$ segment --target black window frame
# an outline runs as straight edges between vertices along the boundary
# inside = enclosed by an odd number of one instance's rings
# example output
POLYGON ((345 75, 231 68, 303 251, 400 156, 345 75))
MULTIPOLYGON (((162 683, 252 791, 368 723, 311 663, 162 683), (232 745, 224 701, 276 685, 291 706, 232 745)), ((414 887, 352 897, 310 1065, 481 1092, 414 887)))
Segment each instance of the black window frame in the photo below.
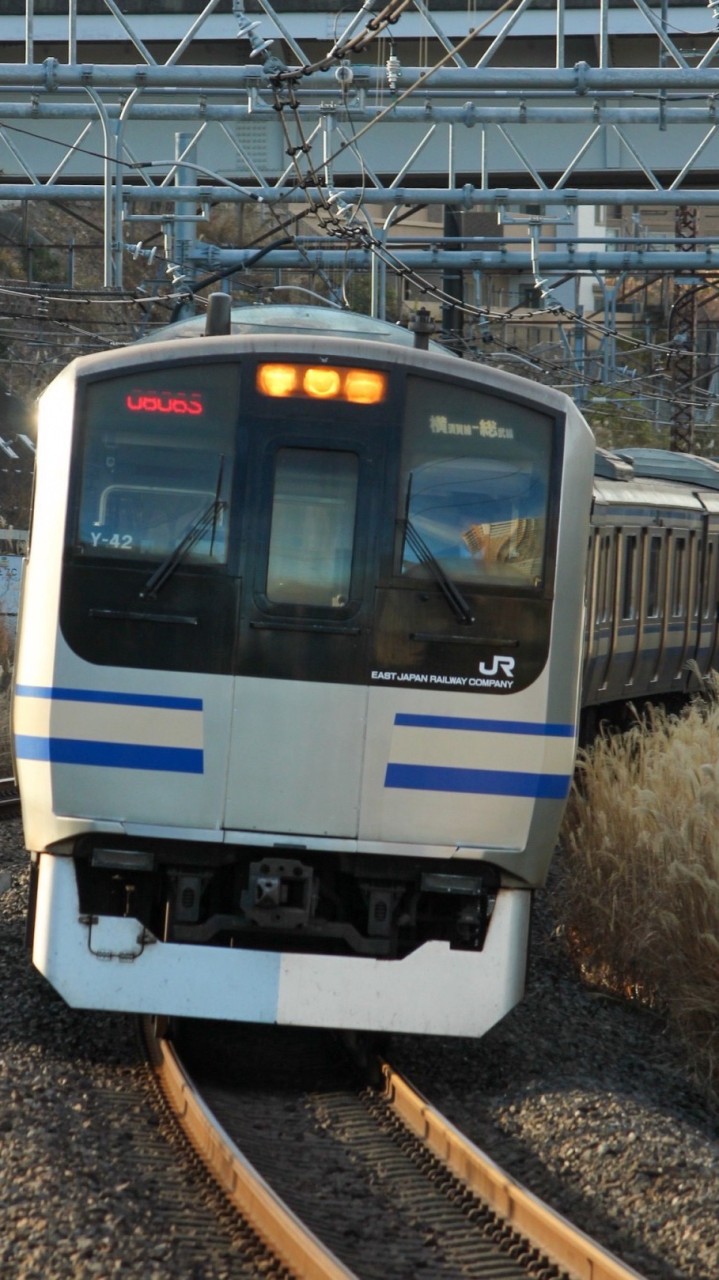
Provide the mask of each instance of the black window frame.
MULTIPOLYGON (((245 488, 246 442, 239 427, 239 418, 245 357, 233 353, 226 356, 216 355, 209 361, 198 356, 188 360, 166 359, 79 375, 76 381, 68 495, 65 524, 63 564, 91 563, 150 571, 163 560, 163 555, 98 553, 89 557, 78 546, 77 534, 83 485, 83 472, 88 426, 86 407, 88 389, 96 385, 124 379, 129 375, 164 373, 170 368, 178 367, 185 371, 195 368, 205 370, 210 366, 233 366, 236 372, 237 412, 232 430, 235 445, 228 499, 230 528, 237 519, 242 517, 242 494, 245 488)), ((188 558, 182 561, 183 572, 214 576, 237 576, 237 541, 229 532, 228 553, 224 560, 195 560, 188 558)))
MULTIPOLYGON (((547 478, 546 521, 543 550, 541 583, 536 585, 519 581, 510 583, 494 581, 488 576, 481 584, 471 578, 457 578, 456 582, 464 593, 522 597, 551 600, 555 595, 557 553, 566 435, 566 414, 554 407, 536 403, 531 396, 507 391, 500 387, 486 386, 461 376, 451 377, 432 370, 426 374, 414 368, 404 371, 402 405, 407 403, 407 379, 417 378, 453 389, 459 387, 474 394, 506 402, 509 407, 520 406, 546 418, 551 425, 551 444, 547 478)), ((401 571, 402 549, 404 534, 402 517, 404 472, 403 468, 404 440, 400 438, 395 500, 395 533, 390 570, 393 586, 401 585, 410 590, 416 590, 422 579, 410 577, 401 571)))

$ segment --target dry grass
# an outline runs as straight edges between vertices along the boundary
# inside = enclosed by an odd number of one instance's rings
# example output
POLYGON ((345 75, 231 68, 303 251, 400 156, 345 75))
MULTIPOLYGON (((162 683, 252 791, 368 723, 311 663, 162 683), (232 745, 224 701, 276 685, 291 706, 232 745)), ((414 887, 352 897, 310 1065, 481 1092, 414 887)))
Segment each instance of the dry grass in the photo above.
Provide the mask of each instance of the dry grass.
POLYGON ((0 778, 5 778, 11 776, 13 772, 10 737, 10 725, 9 688, 14 658, 14 641, 3 620, 0 617, 0 778))
POLYGON ((580 758, 578 776, 565 821, 562 860, 555 906, 562 931, 585 976, 592 982, 647 1003, 662 1012, 687 1046, 697 1075, 719 1095, 719 705, 716 677, 705 699, 695 701, 679 718, 655 710, 623 736, 603 736, 580 758))

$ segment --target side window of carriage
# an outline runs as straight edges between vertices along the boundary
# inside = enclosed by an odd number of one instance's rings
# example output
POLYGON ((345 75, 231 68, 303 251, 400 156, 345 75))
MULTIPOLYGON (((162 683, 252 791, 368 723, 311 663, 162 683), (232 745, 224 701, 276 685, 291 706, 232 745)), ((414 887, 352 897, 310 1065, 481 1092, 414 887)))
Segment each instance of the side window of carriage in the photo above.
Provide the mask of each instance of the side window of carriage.
POLYGON ((686 571, 687 559, 687 537, 683 534, 676 534, 673 539, 672 562, 671 609, 671 617, 681 618, 687 615, 688 579, 686 571))
POLYGON ((624 536, 623 557, 622 599, 621 617, 625 620, 633 620, 636 616, 636 588, 638 553, 638 535, 634 533, 629 533, 624 536))
POLYGON ((649 542, 649 555, 648 578, 646 596, 646 618, 660 618, 662 609, 662 604, 660 587, 661 583, 661 569, 663 540, 661 535, 652 535, 649 542))
POLYGON ((359 456, 352 451, 296 446, 278 447, 274 460, 267 566, 264 581, 264 594, 269 605, 279 607, 305 607, 340 610, 347 606, 351 597, 359 476, 359 456))

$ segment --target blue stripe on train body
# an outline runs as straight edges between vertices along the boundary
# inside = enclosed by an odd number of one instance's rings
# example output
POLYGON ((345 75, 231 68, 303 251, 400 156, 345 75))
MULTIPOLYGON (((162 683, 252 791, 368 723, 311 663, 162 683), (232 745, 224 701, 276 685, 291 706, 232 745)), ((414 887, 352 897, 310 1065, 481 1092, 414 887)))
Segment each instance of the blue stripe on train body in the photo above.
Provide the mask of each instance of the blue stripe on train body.
MULTIPOLYGON (((384 788, 558 800, 566 800, 571 783, 571 773, 541 773, 524 770, 496 769, 391 761, 386 769, 384 788)), ((431 730, 448 730, 461 733, 506 734, 530 738, 574 739, 575 730, 573 725, 566 723, 507 721, 485 718, 444 716, 396 713, 395 727, 431 730)))
POLYGON ((39 726, 25 724, 15 735, 15 749, 17 758, 51 763, 198 775, 204 773, 203 726, 203 703, 201 698, 50 686, 20 685, 14 691, 21 707, 35 700, 40 706, 51 704, 67 710, 66 732, 35 732, 25 731, 39 726), (82 711, 73 716, 71 704, 81 707, 102 706, 107 716, 103 738, 79 736, 71 730, 82 726, 82 711), (127 740, 127 728, 116 723, 113 737, 113 713, 131 709, 143 724, 147 741, 127 740), (180 745, 173 741, 173 715, 184 712, 185 726, 189 723, 191 742, 180 745), (164 734, 158 731, 158 714, 164 722, 164 734))

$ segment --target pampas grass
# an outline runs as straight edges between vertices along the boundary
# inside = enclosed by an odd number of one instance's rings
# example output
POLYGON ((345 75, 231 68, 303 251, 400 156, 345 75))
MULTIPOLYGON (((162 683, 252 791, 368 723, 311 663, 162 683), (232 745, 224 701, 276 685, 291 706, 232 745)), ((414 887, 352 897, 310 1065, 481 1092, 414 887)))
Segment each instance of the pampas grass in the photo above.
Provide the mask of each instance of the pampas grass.
POLYGON ((612 992, 640 1000, 665 1015, 669 1025, 687 1046, 695 1072, 719 1097, 719 717, 718 684, 715 676, 702 696, 677 717, 652 708, 624 735, 602 735, 579 759, 577 776, 565 819, 555 908, 562 933, 586 979, 612 992))

